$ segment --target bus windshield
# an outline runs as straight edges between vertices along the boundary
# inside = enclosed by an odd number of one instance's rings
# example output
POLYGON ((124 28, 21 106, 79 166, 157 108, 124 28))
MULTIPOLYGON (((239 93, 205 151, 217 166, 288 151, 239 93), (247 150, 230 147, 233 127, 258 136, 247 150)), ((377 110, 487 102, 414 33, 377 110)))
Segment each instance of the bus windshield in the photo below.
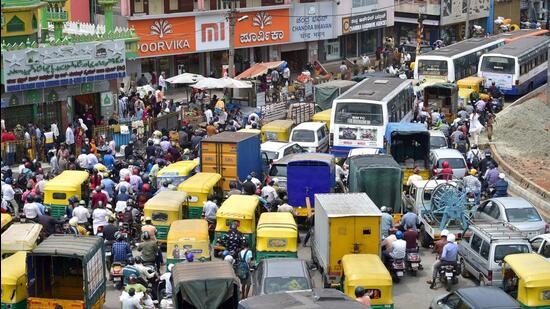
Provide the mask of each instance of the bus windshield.
POLYGON ((487 56, 483 58, 481 65, 481 71, 486 72, 500 73, 507 74, 514 74, 515 70, 515 63, 514 58, 503 57, 499 56, 487 56))
POLYGON ((351 103, 343 102, 341 103, 337 103, 336 107, 335 116, 335 124, 361 125, 370 125, 379 126, 383 125, 383 110, 381 104, 365 103, 351 103))
POLYGON ((422 59, 418 61, 418 74, 421 75, 430 75, 447 76, 448 74, 448 68, 447 61, 441 60, 428 60, 422 59))

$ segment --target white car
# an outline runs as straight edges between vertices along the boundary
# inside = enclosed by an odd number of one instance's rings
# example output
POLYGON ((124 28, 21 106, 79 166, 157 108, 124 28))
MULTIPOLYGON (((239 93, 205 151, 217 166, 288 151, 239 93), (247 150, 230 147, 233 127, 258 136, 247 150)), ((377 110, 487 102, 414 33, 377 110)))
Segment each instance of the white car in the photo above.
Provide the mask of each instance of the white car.
POLYGON ((550 262, 550 233, 546 233, 548 234, 544 234, 533 237, 530 241, 532 249, 533 252, 537 253, 542 256, 548 261, 550 262))
POLYGON ((430 135, 430 149, 446 149, 448 148, 448 144, 447 139, 443 133, 444 132, 442 132, 438 130, 431 130, 429 131, 430 135))
POLYGON ((303 153, 308 152, 297 143, 293 142, 289 143, 272 141, 268 141, 261 144, 261 152, 265 154, 269 160, 273 160, 274 162, 290 154, 299 153, 303 153))

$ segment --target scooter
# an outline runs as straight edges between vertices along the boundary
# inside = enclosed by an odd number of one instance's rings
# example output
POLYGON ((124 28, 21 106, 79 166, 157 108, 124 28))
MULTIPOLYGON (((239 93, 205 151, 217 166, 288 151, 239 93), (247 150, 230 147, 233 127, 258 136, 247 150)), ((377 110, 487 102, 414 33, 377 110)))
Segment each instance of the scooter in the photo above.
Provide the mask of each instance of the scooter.
POLYGON ((400 278, 404 276, 405 268, 405 264, 404 259, 394 259, 391 263, 390 273, 394 282, 398 283, 400 282, 400 278))
POLYGON ((454 264, 444 265, 440 267, 438 275, 439 277, 439 281, 444 285, 445 285, 447 291, 450 291, 452 285, 458 284, 458 280, 459 270, 460 268, 458 263, 454 264))
POLYGON ((123 272, 124 264, 120 262, 113 262, 110 269, 110 278, 113 283, 114 284, 116 289, 121 290, 123 287, 123 272))
POLYGON ((421 258, 418 252, 418 248, 414 249, 408 249, 406 254, 405 261, 405 265, 406 271, 412 275, 412 276, 416 276, 418 271, 422 269, 421 260, 421 258))

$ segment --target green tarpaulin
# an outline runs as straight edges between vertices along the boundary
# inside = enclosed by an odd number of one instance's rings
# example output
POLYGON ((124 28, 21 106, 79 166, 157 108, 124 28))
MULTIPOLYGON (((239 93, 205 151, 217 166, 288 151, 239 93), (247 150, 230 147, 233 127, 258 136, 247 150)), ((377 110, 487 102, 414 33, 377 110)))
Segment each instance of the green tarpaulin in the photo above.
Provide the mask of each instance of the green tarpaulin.
POLYGON ((333 100, 350 88, 354 86, 358 82, 346 80, 335 80, 329 82, 323 83, 315 86, 315 102, 322 110, 331 109, 333 100))

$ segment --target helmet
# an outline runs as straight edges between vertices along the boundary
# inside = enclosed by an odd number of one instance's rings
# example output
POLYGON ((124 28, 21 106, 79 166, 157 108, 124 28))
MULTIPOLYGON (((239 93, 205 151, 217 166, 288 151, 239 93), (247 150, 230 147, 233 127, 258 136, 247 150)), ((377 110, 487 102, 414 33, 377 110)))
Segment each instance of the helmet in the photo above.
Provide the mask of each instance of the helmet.
POLYGON ((442 162, 442 167, 445 168, 449 168, 449 163, 447 161, 443 161, 445 162, 442 162))
MULTIPOLYGON (((145 220, 145 222, 151 221, 152 220, 151 217, 146 217, 145 220)), ((144 231, 144 233, 145 233, 145 232, 144 231)))
POLYGON ((34 202, 35 196, 33 194, 29 194, 26 198, 26 202, 29 203, 30 203, 34 202))
POLYGON ((194 258, 194 254, 190 252, 186 254, 186 258, 188 262, 193 262, 194 258))
POLYGON ((126 191, 126 186, 121 186, 120 188, 120 192, 123 193, 127 192, 126 191))
POLYGON ((132 274, 128 277, 130 278, 128 279, 130 284, 135 284, 137 282, 137 278, 136 275, 132 274))
POLYGON ((231 254, 229 252, 228 250, 224 250, 221 255, 223 256, 221 257, 224 257, 231 254))
POLYGON ((358 297, 362 297, 366 294, 366 290, 363 287, 359 286, 355 288, 355 296, 358 297))
POLYGON ((143 183, 142 190, 144 192, 148 192, 150 188, 150 185, 146 183, 144 185, 143 183))
POLYGON ((5 178, 5 183, 7 184, 11 184, 12 183, 12 179, 10 177, 6 177, 8 178, 5 178))
POLYGON ((134 265, 135 263, 135 259, 133 257, 129 257, 127 261, 129 265, 134 265))
POLYGON ((388 210, 386 206, 383 206, 380 208, 381 212, 387 212, 388 210))
POLYGON ((500 179, 504 179, 505 178, 505 174, 503 173, 499 173, 499 177, 500 179))
POLYGON ((456 238, 454 234, 452 233, 450 233, 447 237, 447 241, 450 242, 455 242, 456 238))
POLYGON ((112 152, 111 148, 109 148, 106 150, 106 154, 111 154, 112 152))
POLYGON ((74 227, 77 226, 78 222, 78 218, 74 217, 69 220, 69 225, 74 227))
POLYGON ((124 239, 124 235, 122 233, 118 232, 116 232, 115 235, 114 234, 116 240, 118 241, 122 241, 124 239))
POLYGON ((168 137, 167 136, 163 136, 162 139, 162 141, 168 141, 168 137))
POLYGON ((95 189, 96 192, 100 192, 101 190, 101 186, 96 186, 95 189))
POLYGON ((488 149, 485 153, 486 158, 487 157, 491 157, 491 153, 488 149))
POLYGON ((473 144, 471 148, 473 149, 477 149, 478 147, 478 145, 477 144, 473 144))
POLYGON ((395 234, 397 239, 402 239, 403 237, 403 232, 398 230, 395 234))
POLYGON ((475 176, 477 174, 477 170, 473 168, 471 170, 470 168, 469 174, 473 176, 475 176))
POLYGON ((32 167, 32 163, 27 161, 27 162, 24 163, 24 167, 27 168, 31 169, 30 168, 32 167))
POLYGON ((173 270, 174 264, 173 265, 172 263, 168 265, 167 268, 168 272, 171 272, 172 268, 173 270))
POLYGON ((445 229, 441 231, 440 236, 443 237, 447 237, 449 235, 449 231, 446 229, 445 229))
POLYGON ((145 240, 149 240, 150 238, 149 232, 148 231, 144 231, 142 235, 142 238, 145 240))

